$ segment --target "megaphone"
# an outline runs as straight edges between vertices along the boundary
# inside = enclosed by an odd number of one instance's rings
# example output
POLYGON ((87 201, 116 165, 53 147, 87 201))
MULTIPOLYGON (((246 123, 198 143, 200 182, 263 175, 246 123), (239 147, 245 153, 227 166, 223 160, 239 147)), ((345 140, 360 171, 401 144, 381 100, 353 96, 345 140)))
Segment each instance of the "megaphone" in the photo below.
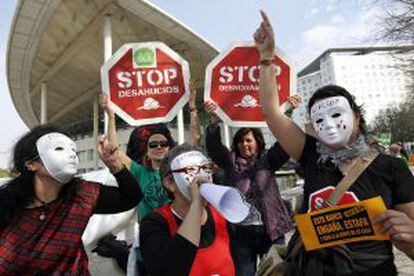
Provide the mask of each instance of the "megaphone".
POLYGON ((231 187, 213 184, 214 183, 205 183, 200 185, 200 193, 219 213, 223 215, 226 220, 232 223, 239 223, 246 219, 249 214, 250 208, 250 204, 246 202, 238 189, 231 187))

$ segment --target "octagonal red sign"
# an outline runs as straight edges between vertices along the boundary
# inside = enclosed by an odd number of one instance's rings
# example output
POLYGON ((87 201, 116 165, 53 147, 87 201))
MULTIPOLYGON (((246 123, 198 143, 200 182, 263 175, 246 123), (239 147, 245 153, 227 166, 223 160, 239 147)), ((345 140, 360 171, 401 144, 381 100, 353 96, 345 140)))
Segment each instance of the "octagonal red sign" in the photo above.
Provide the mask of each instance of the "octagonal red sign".
MULTIPOLYGON (((259 54, 255 46, 251 43, 238 43, 232 45, 215 58, 208 66, 206 72, 204 101, 210 100, 216 103, 218 107, 217 114, 225 123, 231 126, 242 127, 265 127, 266 123, 263 117, 259 101, 259 54)), ((279 91, 274 93, 279 93, 279 101, 283 109, 286 108, 286 102, 289 96, 296 91, 296 72, 294 63, 287 56, 282 53, 280 49, 275 49, 274 63, 276 67, 275 77, 278 79, 279 91)))
MULTIPOLYGON (((323 201, 327 199, 334 190, 335 189, 333 186, 329 186, 314 192, 309 196, 309 211, 314 211, 319 209, 322 205, 323 201)), ((342 205, 346 204, 355 203, 359 201, 357 197, 353 192, 347 190, 339 200, 337 205, 342 205)))
POLYGON ((126 44, 119 48, 111 58, 102 66, 101 71, 102 84, 103 92, 107 94, 111 106, 118 115, 131 125, 135 126, 152 123, 167 122, 172 120, 189 99, 189 89, 188 85, 190 76, 188 62, 181 57, 166 45, 160 42, 148 42, 146 43, 136 43, 126 44))

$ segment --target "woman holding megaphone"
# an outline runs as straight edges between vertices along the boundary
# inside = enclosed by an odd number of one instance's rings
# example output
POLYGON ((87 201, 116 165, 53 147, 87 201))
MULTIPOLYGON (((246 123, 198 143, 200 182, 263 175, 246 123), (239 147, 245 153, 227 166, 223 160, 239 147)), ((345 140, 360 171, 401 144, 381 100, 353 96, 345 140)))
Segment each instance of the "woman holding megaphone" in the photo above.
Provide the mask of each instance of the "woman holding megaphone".
POLYGON ((205 200, 203 194, 203 185, 212 185, 204 183, 212 182, 212 168, 211 163, 204 153, 197 148, 186 144, 175 147, 167 154, 161 165, 160 170, 163 185, 173 200, 171 204, 166 204, 144 218, 140 226, 140 241, 144 263, 149 273, 154 276, 161 275, 215 275, 226 276, 235 275, 235 270, 230 242, 230 234, 228 228, 228 223, 222 214, 205 200))

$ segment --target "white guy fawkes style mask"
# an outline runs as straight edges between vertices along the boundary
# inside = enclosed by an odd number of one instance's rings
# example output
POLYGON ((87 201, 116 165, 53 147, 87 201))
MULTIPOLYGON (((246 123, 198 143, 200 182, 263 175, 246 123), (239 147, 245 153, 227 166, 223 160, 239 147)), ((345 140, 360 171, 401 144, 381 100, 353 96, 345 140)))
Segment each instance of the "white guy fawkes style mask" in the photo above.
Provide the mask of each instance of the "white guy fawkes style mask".
POLYGON ((340 145, 345 146, 348 142, 353 130, 354 124, 354 113, 347 99, 342 96, 337 96, 324 99, 317 102, 311 107, 310 116, 313 127, 321 141, 328 145, 340 145))
POLYGON ((76 144, 68 137, 60 133, 49 133, 39 138, 36 144, 39 156, 44 166, 51 176, 59 182, 64 184, 69 182, 76 175, 78 168, 79 160, 76 154, 76 144))
POLYGON ((212 182, 211 162, 201 152, 197 151, 190 151, 179 155, 172 160, 171 165, 171 171, 173 174, 174 180, 179 190, 187 199, 191 200, 190 193, 188 187, 195 176, 208 177, 212 182))

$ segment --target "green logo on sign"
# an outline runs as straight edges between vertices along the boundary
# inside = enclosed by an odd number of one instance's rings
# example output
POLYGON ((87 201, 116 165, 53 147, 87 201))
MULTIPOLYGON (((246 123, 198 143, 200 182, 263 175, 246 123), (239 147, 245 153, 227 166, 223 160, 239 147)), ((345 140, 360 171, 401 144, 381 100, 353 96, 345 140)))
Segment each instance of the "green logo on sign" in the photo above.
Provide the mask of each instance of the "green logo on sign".
POLYGON ((142 67, 146 67, 153 66, 155 62, 155 51, 149 48, 141 48, 133 52, 133 59, 136 66, 142 67))

